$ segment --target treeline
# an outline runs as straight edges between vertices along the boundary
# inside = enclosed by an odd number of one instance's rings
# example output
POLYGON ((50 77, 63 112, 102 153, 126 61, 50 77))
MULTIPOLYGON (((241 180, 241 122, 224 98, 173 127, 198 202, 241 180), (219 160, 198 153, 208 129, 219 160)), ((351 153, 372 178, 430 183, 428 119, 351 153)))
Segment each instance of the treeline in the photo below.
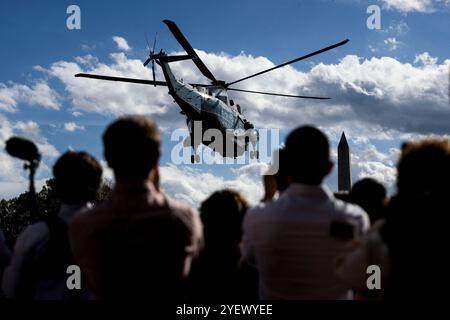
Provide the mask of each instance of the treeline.
MULTIPOLYGON (((12 246, 20 233, 24 228, 33 222, 30 214, 28 192, 25 192, 16 197, 9 200, 2 199, 0 202, 0 227, 3 231, 7 240, 8 245, 12 246)), ((38 213, 37 220, 42 220, 49 216, 58 214, 61 204, 54 192, 54 179, 48 179, 42 189, 36 194, 39 212, 38 213)), ((112 188, 112 182, 108 180, 104 180, 101 185, 97 193, 96 199, 95 203, 100 203, 106 200, 111 196, 112 188)))

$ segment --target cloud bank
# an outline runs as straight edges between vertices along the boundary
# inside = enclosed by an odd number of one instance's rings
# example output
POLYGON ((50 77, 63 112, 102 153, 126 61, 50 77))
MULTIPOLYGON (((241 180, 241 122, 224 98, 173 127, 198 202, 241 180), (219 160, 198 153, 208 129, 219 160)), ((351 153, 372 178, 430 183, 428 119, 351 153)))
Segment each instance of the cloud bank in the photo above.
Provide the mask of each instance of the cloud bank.
MULTIPOLYGON (((425 52, 417 54, 415 61, 405 62, 391 57, 365 58, 349 54, 332 64, 319 63, 307 71, 301 71, 289 66, 239 84, 238 88, 294 94, 327 96, 333 99, 323 102, 263 96, 233 92, 229 96, 240 104, 248 118, 260 128, 292 128, 302 124, 314 124, 324 129, 333 142, 337 141, 344 130, 352 146, 354 177, 372 176, 391 186, 395 179, 396 148, 379 146, 428 134, 450 134, 450 113, 448 84, 450 65, 450 60, 441 60, 425 52)), ((151 115, 165 131, 185 127, 185 120, 167 92, 167 88, 75 78, 74 74, 81 72, 146 79, 152 79, 151 70, 142 66, 142 61, 130 57, 124 52, 110 53, 110 61, 103 61, 92 55, 81 56, 68 61, 57 61, 46 67, 35 67, 45 78, 58 80, 63 86, 65 92, 57 92, 44 80, 27 86, 13 83, 0 83, 0 110, 6 114, 16 111, 21 104, 31 104, 56 111, 61 109, 60 96, 64 96, 68 102, 65 106, 75 117, 92 115, 117 116, 133 113, 151 115)), ((245 192, 254 202, 262 196, 261 177, 248 173, 251 168, 229 169, 227 178, 189 166, 181 167, 162 165, 163 187, 173 196, 194 203, 201 201, 214 190, 226 187, 234 188, 245 192)), ((208 53, 197 49, 198 54, 218 79, 230 81, 275 66, 268 58, 243 54, 233 56, 223 53, 208 53)), ((172 63, 175 75, 189 82, 207 82, 190 61, 172 63)), ((37 123, 25 122, 12 124, 2 115, 2 126, 7 134, 25 127, 30 132, 37 127, 37 123)), ((77 122, 64 123, 64 129, 72 132, 83 127, 77 122)), ((44 143, 49 155, 56 156, 57 151, 44 143)), ((162 73, 158 68, 157 78, 163 80, 162 73)), ((8 181, 12 177, 2 177, 2 181, 8 181)))

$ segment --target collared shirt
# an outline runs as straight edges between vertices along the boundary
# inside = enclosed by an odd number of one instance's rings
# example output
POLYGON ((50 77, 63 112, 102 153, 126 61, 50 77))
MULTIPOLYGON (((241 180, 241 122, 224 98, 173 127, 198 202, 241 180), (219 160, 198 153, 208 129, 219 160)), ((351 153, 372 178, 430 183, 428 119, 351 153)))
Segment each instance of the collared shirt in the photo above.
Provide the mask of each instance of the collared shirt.
POLYGON ((335 272, 337 260, 349 250, 350 241, 339 240, 330 235, 330 226, 333 221, 345 221, 354 226, 354 236, 358 237, 369 228, 369 219, 366 213, 359 207, 337 200, 325 186, 313 186, 294 183, 290 185, 280 196, 277 200, 261 204, 249 211, 244 219, 243 256, 256 265, 259 272, 259 281, 260 299, 347 299, 351 297, 349 288, 340 282, 335 272))
POLYGON ((89 291, 93 299, 144 298, 146 294, 157 294, 156 282, 166 281, 169 289, 169 281, 177 282, 188 274, 192 257, 196 256, 201 247, 203 239, 202 225, 197 211, 189 206, 169 199, 162 193, 157 191, 151 182, 143 182, 134 184, 119 183, 115 186, 110 200, 95 208, 82 213, 74 219, 69 231, 71 243, 76 262, 80 266, 89 291))
MULTIPOLYGON (((24 273, 27 268, 27 264, 34 262, 34 255, 45 249, 49 239, 49 230, 46 222, 41 221, 28 226, 19 236, 15 244, 10 265, 4 271, 2 287, 5 295, 9 298, 20 298, 23 293, 19 291, 26 286, 22 281, 25 278, 24 273)), ((54 279, 46 283, 39 282, 34 299, 39 300, 55 300, 62 299, 67 289, 66 283, 66 279, 54 279)), ((77 211, 90 207, 88 204, 70 205, 63 204, 60 209, 58 216, 67 224, 71 222, 77 211)))

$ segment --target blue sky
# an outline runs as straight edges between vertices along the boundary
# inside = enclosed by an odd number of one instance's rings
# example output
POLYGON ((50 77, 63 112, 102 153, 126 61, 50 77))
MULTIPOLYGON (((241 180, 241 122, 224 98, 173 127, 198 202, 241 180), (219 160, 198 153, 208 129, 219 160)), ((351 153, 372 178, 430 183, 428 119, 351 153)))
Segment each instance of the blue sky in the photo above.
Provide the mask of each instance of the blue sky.
MULTIPOLYGON (((151 42, 158 31, 157 47, 169 52, 182 52, 181 48, 161 20, 168 19, 175 21, 213 73, 226 80, 237 79, 251 71, 259 71, 272 63, 277 64, 348 38, 350 43, 342 47, 242 84, 242 88, 329 95, 334 99, 325 103, 264 98, 238 94, 233 96, 243 107, 248 117, 260 128, 279 128, 282 141, 292 127, 310 122, 325 129, 335 147, 341 131, 345 130, 352 148, 353 178, 373 176, 384 182, 392 192, 395 172, 396 149, 404 139, 417 138, 427 134, 447 134, 450 127, 450 107, 448 100, 450 19, 449 1, 409 0, 354 1, 350 0, 218 1, 4 1, 0 3, 0 128, 1 148, 10 135, 19 134, 35 139, 44 149, 44 162, 38 176, 40 183, 51 175, 50 169, 59 154, 70 148, 89 151, 102 160, 101 134, 108 123, 122 114, 139 112, 153 116, 161 124, 164 134, 164 154, 161 162, 167 183, 162 185, 171 196, 197 203, 213 189, 233 187, 248 193, 253 202, 262 194, 256 164, 237 166, 173 165, 169 154, 173 145, 169 138, 172 130, 183 127, 184 120, 163 89, 122 86, 78 79, 79 83, 69 77, 71 70, 96 71, 101 70, 119 73, 124 76, 150 77, 149 70, 137 65, 147 57, 145 35, 151 42), (81 30, 68 30, 66 26, 66 8, 73 3, 81 8, 81 30), (371 3, 381 7, 381 30, 371 30, 366 27, 367 8, 371 3), (123 38, 131 49, 119 49, 114 36, 123 38), (131 96, 114 100, 115 90, 131 96)), ((25 177, 18 164, 2 153, 0 161, 0 197, 8 198, 27 188, 25 177)), ((192 64, 180 63, 174 69, 191 81, 202 81, 201 77, 192 64)), ((334 174, 326 181, 331 189, 337 188, 334 174)))

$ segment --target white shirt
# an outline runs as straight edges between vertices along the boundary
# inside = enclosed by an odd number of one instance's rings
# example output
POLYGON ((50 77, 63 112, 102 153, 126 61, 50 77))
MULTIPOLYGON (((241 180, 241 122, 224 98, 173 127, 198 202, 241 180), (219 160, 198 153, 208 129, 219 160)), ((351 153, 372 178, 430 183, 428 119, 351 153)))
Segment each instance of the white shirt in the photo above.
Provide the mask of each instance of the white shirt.
POLYGON ((351 299, 350 289, 339 280, 336 274, 336 261, 350 250, 350 241, 338 240, 330 236, 330 228, 331 222, 336 220, 348 222, 354 226, 356 238, 360 236, 369 228, 369 219, 367 215, 361 208, 336 199, 326 187, 297 184, 292 184, 280 196, 277 200, 259 205, 248 212, 244 221, 244 229, 242 253, 249 261, 254 263, 258 269, 259 276, 260 299, 351 299))
POLYGON ((367 270, 369 266, 374 265, 379 267, 381 272, 381 290, 385 289, 390 271, 389 250, 387 245, 381 237, 380 232, 385 222, 386 221, 377 221, 370 230, 370 231, 366 233, 359 245, 348 255, 342 261, 337 270, 337 273, 339 277, 354 289, 367 290, 367 280, 369 276, 367 270))
MULTIPOLYGON (((3 281, 2 285, 4 293, 8 298, 16 298, 20 295, 19 291, 22 286, 21 282, 26 264, 32 254, 33 254, 41 248, 45 247, 49 239, 49 231, 46 222, 41 221, 28 226, 19 236, 15 244, 12 258, 10 264, 5 270, 3 276, 3 281)), ((59 299, 66 290, 66 281, 62 281, 58 279, 54 283, 40 284, 41 290, 37 287, 35 300, 52 300, 59 299)), ((58 216, 67 224, 69 225, 76 213, 82 209, 87 208, 85 204, 81 205, 62 205, 58 216)))

